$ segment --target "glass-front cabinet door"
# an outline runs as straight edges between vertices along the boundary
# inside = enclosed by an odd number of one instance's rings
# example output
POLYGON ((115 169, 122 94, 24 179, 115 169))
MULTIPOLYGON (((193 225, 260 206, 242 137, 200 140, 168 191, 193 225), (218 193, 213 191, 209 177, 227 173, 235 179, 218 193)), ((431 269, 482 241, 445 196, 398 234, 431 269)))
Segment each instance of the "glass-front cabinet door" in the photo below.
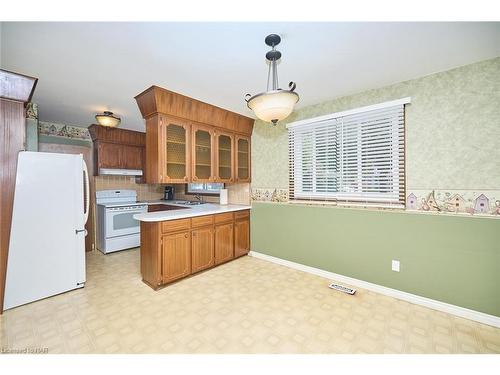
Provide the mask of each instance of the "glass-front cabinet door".
POLYGON ((234 182, 234 136, 229 134, 217 131, 215 132, 216 146, 216 182, 220 182, 229 183, 234 182))
POLYGON ((165 158, 164 163, 165 168, 164 175, 162 179, 163 182, 174 182, 183 183, 188 182, 189 178, 190 157, 189 148, 189 132, 190 128, 189 124, 180 120, 175 120, 166 118, 164 122, 164 136, 165 158))
POLYGON ((199 125, 192 125, 192 159, 193 163, 192 178, 192 182, 210 182, 214 181, 213 164, 214 159, 213 154, 213 130, 212 128, 199 125))
POLYGON ((236 136, 236 169, 236 182, 250 182, 251 178, 251 173, 250 150, 250 141, 249 137, 240 136, 236 136))

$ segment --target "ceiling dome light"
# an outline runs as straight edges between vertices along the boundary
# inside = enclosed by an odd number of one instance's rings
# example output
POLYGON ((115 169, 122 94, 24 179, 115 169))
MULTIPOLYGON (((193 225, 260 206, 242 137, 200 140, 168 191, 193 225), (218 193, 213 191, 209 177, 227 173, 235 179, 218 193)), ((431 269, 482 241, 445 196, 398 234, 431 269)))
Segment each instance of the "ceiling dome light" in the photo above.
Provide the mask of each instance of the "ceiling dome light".
POLYGON ((116 127, 120 124, 121 120, 119 117, 113 115, 113 112, 108 111, 104 111, 104 113, 95 115, 95 118, 99 125, 110 127, 116 127))
POLYGON ((269 62, 269 67, 267 85, 267 91, 253 96, 246 94, 245 99, 249 108, 254 111, 255 115, 260 119, 266 122, 270 122, 274 124, 284 119, 290 115, 299 99, 299 95, 294 92, 296 85, 293 81, 289 83, 289 90, 283 90, 279 88, 277 69, 277 62, 281 57, 281 52, 275 49, 275 46, 279 44, 281 40, 280 36, 276 34, 270 34, 265 39, 265 43, 273 48, 267 52, 266 57, 269 62), (270 88, 270 78, 272 78, 271 91, 270 88))

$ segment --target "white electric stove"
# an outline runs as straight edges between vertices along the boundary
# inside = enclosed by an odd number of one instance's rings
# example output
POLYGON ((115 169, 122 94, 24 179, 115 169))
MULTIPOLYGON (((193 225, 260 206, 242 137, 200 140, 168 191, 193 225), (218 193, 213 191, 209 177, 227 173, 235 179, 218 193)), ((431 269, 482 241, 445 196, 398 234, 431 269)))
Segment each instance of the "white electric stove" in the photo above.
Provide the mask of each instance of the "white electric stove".
POLYGON ((97 238, 97 246, 99 250, 105 254, 125 249, 137 247, 140 245, 140 222, 134 219, 133 215, 140 213, 147 212, 147 204, 137 202, 137 194, 135 190, 104 190, 96 192, 97 216, 97 227, 98 231, 97 238))

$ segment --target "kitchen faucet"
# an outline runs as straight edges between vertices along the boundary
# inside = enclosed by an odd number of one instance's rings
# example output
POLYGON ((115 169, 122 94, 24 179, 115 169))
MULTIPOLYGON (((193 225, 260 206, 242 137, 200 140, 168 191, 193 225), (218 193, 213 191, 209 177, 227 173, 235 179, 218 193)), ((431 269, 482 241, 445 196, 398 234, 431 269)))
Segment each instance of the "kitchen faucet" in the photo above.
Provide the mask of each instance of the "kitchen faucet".
POLYGON ((199 195, 201 194, 196 193, 198 194, 195 194, 195 199, 196 199, 201 202, 203 202, 203 198, 199 195))

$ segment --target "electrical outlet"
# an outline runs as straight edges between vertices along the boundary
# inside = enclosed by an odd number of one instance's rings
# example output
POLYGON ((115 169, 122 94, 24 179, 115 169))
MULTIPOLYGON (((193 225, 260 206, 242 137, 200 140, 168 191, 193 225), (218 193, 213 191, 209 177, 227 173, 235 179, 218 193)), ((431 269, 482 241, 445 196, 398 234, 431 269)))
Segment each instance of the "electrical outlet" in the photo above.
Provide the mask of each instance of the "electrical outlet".
POLYGON ((400 272, 400 261, 396 260, 392 260, 392 271, 399 272, 400 272))

